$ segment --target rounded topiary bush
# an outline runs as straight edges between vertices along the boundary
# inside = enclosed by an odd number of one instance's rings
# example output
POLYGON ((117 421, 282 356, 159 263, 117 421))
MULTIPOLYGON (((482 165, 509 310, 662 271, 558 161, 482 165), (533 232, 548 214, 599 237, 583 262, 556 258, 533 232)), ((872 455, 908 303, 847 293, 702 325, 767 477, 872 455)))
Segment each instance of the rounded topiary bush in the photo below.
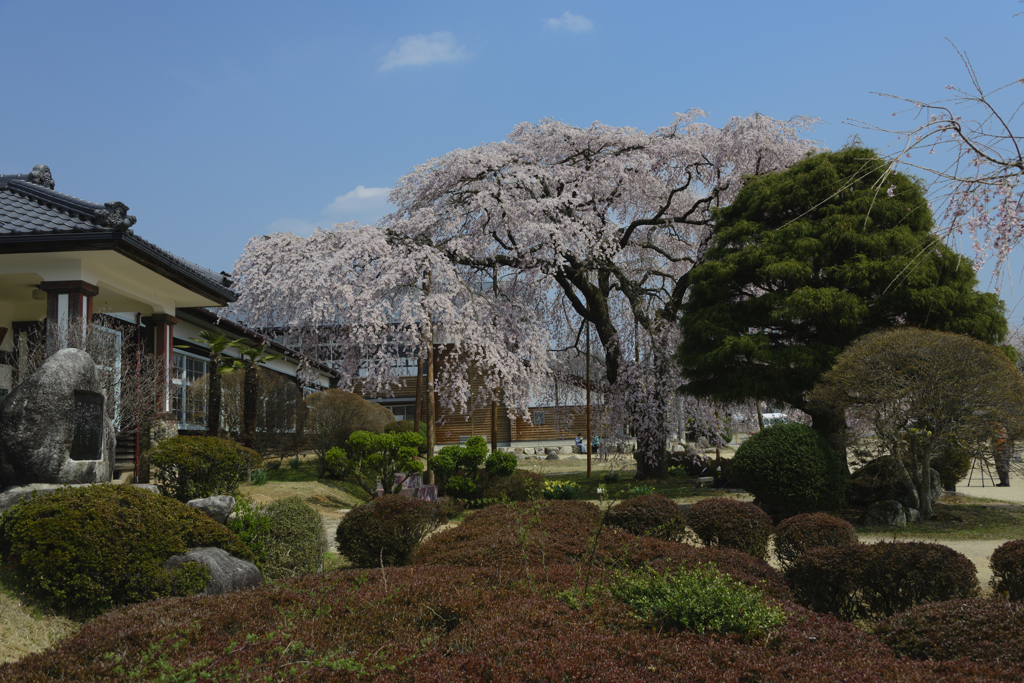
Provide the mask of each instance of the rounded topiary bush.
POLYGON ((913 607, 881 622, 875 626, 875 633, 897 654, 919 660, 968 660, 982 662, 996 661, 1024 665, 1024 604, 997 597, 965 599, 929 603, 913 607))
POLYGON ((406 564, 413 551, 426 535, 435 529, 439 523, 437 511, 434 505, 418 499, 399 495, 384 495, 366 504, 357 507, 348 512, 339 524, 336 535, 339 553, 347 558, 353 565, 361 567, 398 566, 406 564))
POLYGON ((967 557, 944 545, 919 542, 864 544, 814 548, 800 555, 784 576, 796 601, 803 606, 844 619, 888 617, 922 603, 975 597, 979 590, 976 569, 967 557))
POLYGON ((161 492, 183 502, 215 495, 237 495, 239 483, 248 479, 250 471, 260 467, 263 461, 259 454, 232 441, 215 437, 199 436, 176 436, 161 442, 150 451, 150 463, 159 470, 158 478, 161 492))
POLYGON ((617 503, 608 512, 607 521, 609 525, 623 529, 637 536, 650 536, 665 540, 680 540, 685 536, 686 516, 676 503, 662 496, 655 494, 634 497, 617 503))
POLYGON ((781 567, 785 569, 791 566, 799 556, 808 550, 818 547, 832 547, 855 544, 859 542, 855 529, 849 522, 825 513, 803 513, 782 521, 775 529, 775 555, 781 567))
POLYGON ((996 549, 990 559, 990 564, 993 574, 991 585, 996 592, 1006 595, 1010 600, 1024 601, 1024 539, 1016 539, 1003 544, 996 549))
POLYGON ((767 556, 768 544, 772 531, 772 520, 766 513, 753 504, 724 498, 708 498, 693 504, 686 515, 687 524, 705 546, 716 546, 740 550, 763 560, 767 556))
POLYGON ((271 502, 264 506, 252 506, 242 502, 236 507, 236 518, 228 524, 253 552, 257 564, 266 579, 281 579, 320 571, 323 566, 324 555, 327 551, 327 539, 321 516, 314 508, 299 497, 294 496, 271 502))
MULTIPOLYGON (((202 512, 169 498, 132 486, 99 485, 79 488, 64 488, 19 503, 0 516, 0 561, 10 566, 18 583, 26 590, 59 610, 92 615, 116 606, 201 590, 205 582, 194 582, 195 576, 176 578, 177 572, 166 572, 162 566, 171 557, 195 547, 217 547, 249 562, 255 558, 234 533, 202 512)), ((189 562, 186 574, 196 569, 189 562)))
POLYGON ((767 428, 743 441, 732 460, 730 479, 769 506, 787 511, 804 512, 839 509, 844 501, 845 476, 839 458, 822 437, 807 426, 799 423, 784 423, 767 428))
POLYGON ((518 462, 516 456, 512 453, 498 451, 491 454, 485 461, 485 469, 493 476, 501 476, 506 477, 512 475, 516 470, 518 462))

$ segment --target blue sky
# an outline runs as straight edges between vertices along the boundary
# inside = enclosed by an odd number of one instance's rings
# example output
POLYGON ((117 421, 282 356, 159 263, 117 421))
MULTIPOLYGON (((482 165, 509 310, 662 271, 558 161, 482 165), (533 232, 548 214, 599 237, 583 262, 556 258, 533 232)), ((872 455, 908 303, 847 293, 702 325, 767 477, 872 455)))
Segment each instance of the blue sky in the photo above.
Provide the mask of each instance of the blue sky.
MULTIPOLYGON (((0 0, 0 41, 5 56, 0 111, 0 173, 23 173, 39 162, 50 165, 59 190, 95 202, 122 200, 139 219, 135 232, 192 261, 228 272, 251 236, 286 228, 300 233, 348 219, 371 222, 387 211, 385 191, 414 166, 451 150, 502 139, 516 123, 550 117, 583 127, 595 121, 650 130, 671 122, 673 113, 695 107, 708 111, 713 125, 757 111, 780 119, 803 114, 823 120, 812 135, 834 149, 856 134, 874 148, 894 144, 891 136, 859 130, 845 122, 852 119, 889 127, 899 105, 871 93, 881 91, 926 100, 945 98, 945 85, 968 85, 967 74, 946 37, 968 53, 985 86, 996 87, 1022 76, 1017 58, 1024 7, 1012 0, 973 3, 921 0, 834 2, 541 2, 189 2, 49 2, 0 0)), ((1003 288, 1017 325, 1024 316, 1020 262, 1003 288)))

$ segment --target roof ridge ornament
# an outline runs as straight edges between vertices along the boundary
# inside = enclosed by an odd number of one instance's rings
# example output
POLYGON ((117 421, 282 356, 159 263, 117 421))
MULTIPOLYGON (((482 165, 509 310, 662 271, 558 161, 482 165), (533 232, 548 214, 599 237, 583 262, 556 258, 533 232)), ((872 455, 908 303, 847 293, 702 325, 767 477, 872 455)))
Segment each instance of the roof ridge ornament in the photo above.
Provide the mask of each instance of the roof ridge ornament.
POLYGON ((95 219, 99 225, 122 230, 126 230, 136 223, 137 219, 135 216, 126 215, 129 207, 123 203, 118 201, 106 202, 103 209, 100 209, 95 212, 95 219))
POLYGON ((48 166, 43 164, 36 164, 26 178, 27 182, 44 187, 51 190, 55 189, 55 182, 48 166))

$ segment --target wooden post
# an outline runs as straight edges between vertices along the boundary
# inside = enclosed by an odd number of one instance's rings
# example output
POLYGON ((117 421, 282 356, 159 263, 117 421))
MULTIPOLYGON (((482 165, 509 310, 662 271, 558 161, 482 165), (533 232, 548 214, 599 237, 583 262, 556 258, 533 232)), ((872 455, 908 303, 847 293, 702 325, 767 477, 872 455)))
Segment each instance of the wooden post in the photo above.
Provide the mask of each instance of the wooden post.
MULTIPOLYGON (((491 447, 492 453, 497 451, 498 430, 497 421, 497 406, 496 395, 492 395, 491 410, 491 447)), ((492 289, 495 299, 495 305, 497 305, 498 294, 497 275, 497 264, 495 264, 492 280, 492 289)), ((495 324, 497 322, 495 318, 495 324)))
MULTIPOLYGON (((590 324, 589 319, 585 321, 586 327, 586 410, 587 454, 587 478, 591 478, 592 464, 592 447, 591 424, 591 389, 590 366, 590 324)), ((588 303, 588 313, 589 311, 589 301, 588 303)))
MULTIPOLYGON (((431 459, 433 455, 436 441, 435 424, 434 360, 434 339, 432 323, 428 318, 427 325, 427 330, 429 341, 427 355, 427 399, 428 403, 427 410, 428 427, 427 440, 427 468, 429 469, 431 459)), ((428 270, 425 293, 429 295, 431 283, 431 274, 428 270)))
POLYGON ((416 390, 415 399, 414 422, 414 432, 418 434, 420 430, 421 414, 422 383, 423 363, 422 359, 417 357, 417 367, 416 390))

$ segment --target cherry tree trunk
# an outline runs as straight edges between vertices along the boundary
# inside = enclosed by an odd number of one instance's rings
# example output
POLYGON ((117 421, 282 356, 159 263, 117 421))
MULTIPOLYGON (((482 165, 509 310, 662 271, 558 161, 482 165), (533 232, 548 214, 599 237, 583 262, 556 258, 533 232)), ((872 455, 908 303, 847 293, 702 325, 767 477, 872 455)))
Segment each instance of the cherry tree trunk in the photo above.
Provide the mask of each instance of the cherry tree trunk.
POLYGON ((637 471, 636 476, 637 480, 648 479, 663 479, 668 477, 668 459, 666 449, 668 429, 665 401, 664 397, 658 397, 650 405, 646 405, 640 413, 633 416, 637 443, 636 451, 634 455, 637 471))

